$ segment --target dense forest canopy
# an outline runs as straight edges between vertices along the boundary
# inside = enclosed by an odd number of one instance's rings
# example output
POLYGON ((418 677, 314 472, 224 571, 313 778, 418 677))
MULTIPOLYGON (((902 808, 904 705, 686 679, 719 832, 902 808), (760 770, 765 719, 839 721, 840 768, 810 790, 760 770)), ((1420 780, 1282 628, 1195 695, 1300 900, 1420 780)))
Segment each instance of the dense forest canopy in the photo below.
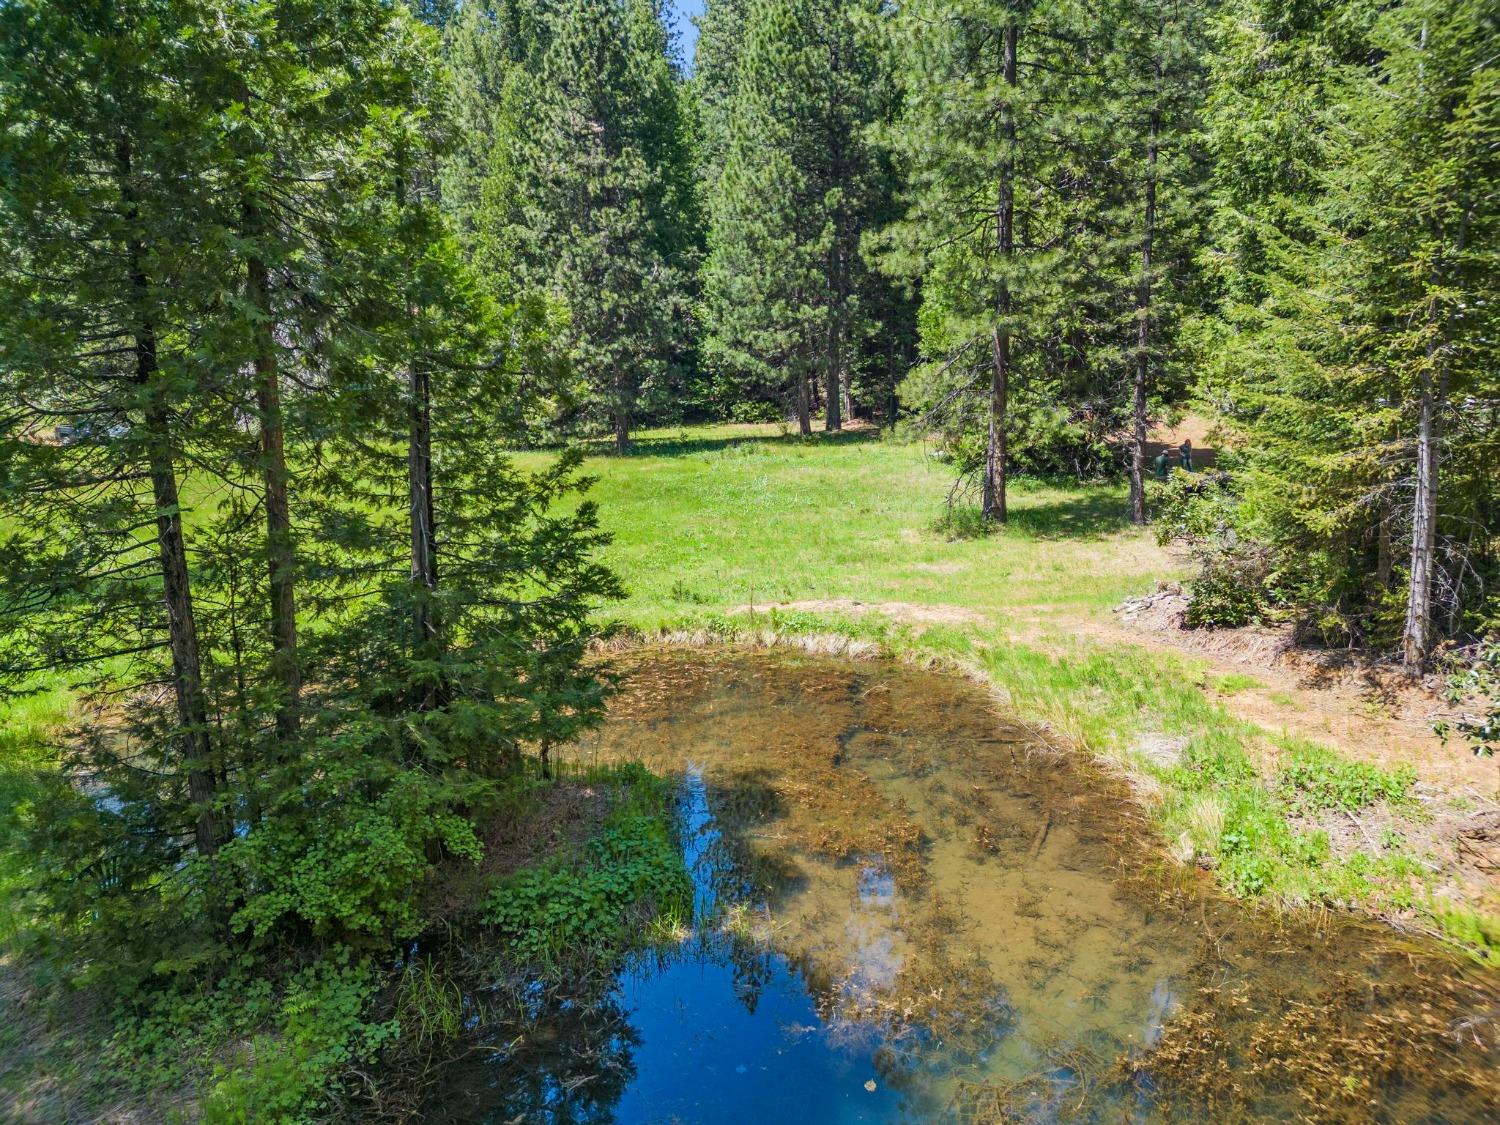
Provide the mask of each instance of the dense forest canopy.
POLYGON ((422 884, 436 858, 478 855, 477 824, 523 767, 601 716, 606 685, 584 659, 618 581, 598 560, 603 540, 575 444, 603 437, 622 456, 639 429, 688 420, 781 421, 803 434, 861 425, 934 442, 955 469, 954 503, 1000 523, 1015 474, 1128 479, 1128 516, 1187 542, 1201 563, 1199 619, 1225 625, 1282 614, 1318 643, 1367 647, 1421 669, 1447 643, 1479 640, 1500 624, 1500 12, 1491 0, 707 0, 690 69, 663 0, 500 0, 412 5, 392 0, 9 0, 0 13, 0 689, 17 695, 65 684, 97 719, 58 733, 58 781, 27 811, 32 907, 55 921, 50 942, 126 992, 303 941, 371 950, 420 931, 422 884), (1150 434, 1188 409, 1209 416, 1220 438, 1217 470, 1150 482, 1150 434), (522 471, 507 450, 556 449, 550 468, 522 471))

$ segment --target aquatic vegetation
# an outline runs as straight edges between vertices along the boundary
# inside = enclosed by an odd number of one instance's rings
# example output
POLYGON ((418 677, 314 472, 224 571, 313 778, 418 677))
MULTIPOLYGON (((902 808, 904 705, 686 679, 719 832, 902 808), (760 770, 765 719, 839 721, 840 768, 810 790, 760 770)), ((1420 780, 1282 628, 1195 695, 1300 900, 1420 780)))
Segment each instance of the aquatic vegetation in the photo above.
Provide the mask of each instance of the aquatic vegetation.
MULTIPOLYGON (((1410 1116, 1481 1117, 1493 1103, 1485 1078, 1450 1086, 1451 1073, 1493 1065, 1491 1010, 1500 1011, 1500 990, 1460 961, 1351 922, 1334 912, 1284 917, 1221 897, 1163 855, 1127 788, 1083 755, 1061 752, 993 711, 983 691, 958 678, 881 662, 693 649, 627 656, 625 681, 605 726, 565 756, 585 771, 637 760, 660 776, 680 778, 676 835, 699 923, 645 953, 626 956, 618 976, 550 977, 528 993, 523 978, 469 998, 482 1014, 422 1114, 431 1121, 507 1120, 563 1111, 729 1123, 750 1103, 772 1117, 974 1121, 1115 1119, 1123 1108, 1144 1105, 1166 1121, 1318 1112, 1285 1089, 1289 1072, 1315 1092, 1352 1075, 1364 1102, 1410 1116), (1335 1075, 1341 1056, 1382 1033, 1416 1062, 1400 1074, 1379 1060, 1335 1075), (1289 1011, 1296 1037, 1278 1030, 1289 1011)), ((1233 784, 1199 792, 1191 818, 1220 861, 1243 855, 1247 879, 1270 847, 1331 868, 1315 832, 1257 841, 1237 851, 1231 832, 1273 832, 1271 819, 1233 784)), ((1349 1085, 1317 1104, 1355 1106, 1349 1085)))

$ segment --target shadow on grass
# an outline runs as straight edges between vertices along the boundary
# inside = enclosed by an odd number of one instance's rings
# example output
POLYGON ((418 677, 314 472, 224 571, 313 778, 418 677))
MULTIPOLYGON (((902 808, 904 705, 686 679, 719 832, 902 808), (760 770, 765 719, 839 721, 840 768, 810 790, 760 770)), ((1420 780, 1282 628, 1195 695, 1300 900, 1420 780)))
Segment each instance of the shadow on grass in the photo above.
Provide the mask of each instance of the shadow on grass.
POLYGON ((794 431, 782 434, 750 434, 707 437, 688 434, 651 436, 633 440, 624 455, 617 452, 611 438, 591 439, 581 444, 589 457, 675 457, 738 451, 749 453, 777 448, 842 446, 864 443, 878 439, 880 432, 872 427, 831 433, 820 431, 804 436, 794 431))
POLYGON ((1104 538, 1118 533, 1131 527, 1126 498, 1111 491, 1073 486, 1068 495, 1045 503, 1011 508, 1008 530, 1039 539, 1104 538))

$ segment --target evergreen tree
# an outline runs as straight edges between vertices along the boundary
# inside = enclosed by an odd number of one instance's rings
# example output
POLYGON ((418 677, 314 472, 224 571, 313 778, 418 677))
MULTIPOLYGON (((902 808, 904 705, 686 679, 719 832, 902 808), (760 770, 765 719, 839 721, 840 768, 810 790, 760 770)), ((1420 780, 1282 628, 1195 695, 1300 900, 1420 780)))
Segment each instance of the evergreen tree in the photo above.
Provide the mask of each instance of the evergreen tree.
POLYGON ((886 135, 908 179, 908 214, 885 234, 884 266, 895 273, 923 278, 922 350, 929 363, 914 374, 904 393, 930 417, 940 414, 959 447, 960 468, 981 478, 981 509, 986 519, 1005 520, 1008 465, 1017 402, 1031 410, 1056 401, 1055 382, 1065 367, 1055 358, 1068 347, 1066 327, 1077 319, 1076 287, 1067 272, 1070 238, 1093 203, 1087 190, 1087 162, 1068 82, 1089 76, 1089 18, 1070 5, 968 0, 955 4, 918 3, 902 7, 893 23, 891 47, 903 90, 903 112, 886 135), (973 391, 982 381, 987 390, 981 399, 973 391))
MULTIPOLYGON (((9 125, 0 138, 3 262, 0 283, 0 396, 5 404, 0 466, 8 519, 0 546, 0 662, 7 688, 25 690, 37 673, 56 673, 90 694, 117 690, 126 701, 137 746, 127 757, 81 733, 69 750, 85 762, 107 752, 127 796, 150 792, 155 816, 174 836, 146 841, 144 865, 170 862, 184 833, 204 858, 215 855, 228 834, 219 785, 224 766, 214 739, 181 478, 193 458, 214 448, 214 427, 200 404, 210 399, 191 354, 194 305, 205 301, 190 254, 205 232, 193 222, 205 209, 201 165, 212 114, 179 96, 172 80, 192 67, 182 31, 199 25, 195 5, 100 4, 66 8, 45 4, 11 4, 1 11, 0 113, 9 125), (165 684, 166 698, 147 689, 165 684)), ((58 848, 56 866, 87 862, 70 849, 58 848)), ((127 809, 114 819, 123 827, 141 827, 127 809)))
POLYGON ((668 44, 654 3, 615 0, 570 0, 558 4, 546 29, 546 46, 533 69, 518 82, 515 96, 528 112, 509 115, 515 131, 501 140, 491 161, 498 240, 510 247, 517 280, 527 294, 543 295, 563 312, 565 353, 576 375, 583 425, 608 425, 623 451, 635 416, 672 404, 672 361, 682 359, 694 222, 684 211, 692 196, 684 120, 675 106, 680 91, 665 54, 668 44))
POLYGON ((1323 636, 1399 644, 1409 665, 1424 661, 1439 633, 1455 631, 1480 604, 1476 571, 1492 565, 1486 534, 1495 510, 1493 463, 1495 380, 1484 359, 1494 333, 1494 230, 1496 66, 1481 44, 1493 38, 1496 16, 1487 5, 1417 3, 1380 11, 1317 5, 1292 13, 1247 4, 1222 26, 1213 122, 1218 153, 1219 245, 1226 294, 1221 319, 1203 333, 1209 393, 1246 445, 1242 536, 1269 546, 1279 573, 1274 594, 1292 603, 1323 636))
POLYGON ((1120 360, 1129 371, 1127 462, 1132 522, 1147 522, 1145 443, 1153 411, 1182 385, 1178 332, 1184 309, 1206 298, 1195 261, 1205 228, 1203 188, 1207 170, 1199 121, 1207 94, 1205 8, 1155 0, 1123 0, 1101 12, 1107 34, 1099 62, 1103 114, 1095 167, 1090 170, 1091 186, 1100 203, 1091 237, 1083 240, 1098 272, 1094 285, 1104 318, 1090 352, 1113 369, 1120 360))
POLYGON ((705 204, 715 197, 728 151, 731 107, 738 79, 739 61, 743 51, 750 0, 709 0, 698 20, 698 36, 692 77, 690 81, 697 147, 696 153, 700 195, 705 204))
MULTIPOLYGON (((746 8, 744 46, 736 59, 728 105, 723 168, 710 201, 709 257, 704 272, 709 321, 704 351, 727 372, 738 397, 765 395, 784 388, 788 378, 801 429, 810 432, 814 376, 823 375, 828 430, 840 430, 848 402, 855 346, 864 337, 859 298, 864 281, 861 240, 879 201, 877 166, 865 133, 882 104, 876 57, 859 31, 857 15, 871 5, 840 0, 755 0, 746 8)), ((712 55, 702 60, 700 74, 715 61, 712 55)))
POLYGON ((512 434, 526 355, 506 346, 514 335, 449 238, 432 190, 445 96, 434 31, 380 0, 216 6, 118 0, 93 5, 4 7, 0 180, 3 208, 0 477, 8 520, 0 546, 0 686, 12 693, 64 676, 100 719, 56 734, 67 765, 50 797, 27 810, 42 905, 56 912, 59 936, 104 937, 105 964, 142 954, 138 976, 221 962, 224 941, 298 933, 378 943, 418 927, 417 894, 436 854, 478 857, 472 818, 524 752, 566 737, 600 715, 602 686, 581 664, 592 606, 616 586, 591 557, 600 540, 590 504, 556 516, 549 505, 578 487, 571 459, 535 476, 518 472, 480 432, 512 434), (291 601, 277 591, 283 575, 304 579, 291 601), (288 639, 295 638, 295 691, 285 675, 288 639), (276 487, 280 524, 266 522, 276 487))

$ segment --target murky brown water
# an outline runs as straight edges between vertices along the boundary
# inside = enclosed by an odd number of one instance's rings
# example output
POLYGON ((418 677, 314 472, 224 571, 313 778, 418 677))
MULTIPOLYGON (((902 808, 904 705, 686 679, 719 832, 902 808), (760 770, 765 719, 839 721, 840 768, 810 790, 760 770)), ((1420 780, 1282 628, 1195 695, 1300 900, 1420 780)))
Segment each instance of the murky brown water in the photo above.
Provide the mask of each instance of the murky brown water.
POLYGON ((691 650, 636 653, 620 664, 627 680, 605 727, 571 753, 579 763, 629 759, 683 780, 684 850, 698 888, 699 933, 675 956, 631 966, 590 1030, 557 1031, 589 1043, 597 1063, 538 1078, 542 1057, 455 1077, 467 1096, 447 1101, 447 1120, 625 1121, 1164 1120, 1482 1121, 1500 1116, 1500 990, 1492 978, 1446 954, 1346 920, 1277 919, 1222 899, 1203 875, 1174 869, 1124 788, 1075 755, 1054 750, 997 714, 983 690, 956 677, 887 663, 760 653, 691 650), (508 1090, 522 1072, 527 1090, 508 1090))

